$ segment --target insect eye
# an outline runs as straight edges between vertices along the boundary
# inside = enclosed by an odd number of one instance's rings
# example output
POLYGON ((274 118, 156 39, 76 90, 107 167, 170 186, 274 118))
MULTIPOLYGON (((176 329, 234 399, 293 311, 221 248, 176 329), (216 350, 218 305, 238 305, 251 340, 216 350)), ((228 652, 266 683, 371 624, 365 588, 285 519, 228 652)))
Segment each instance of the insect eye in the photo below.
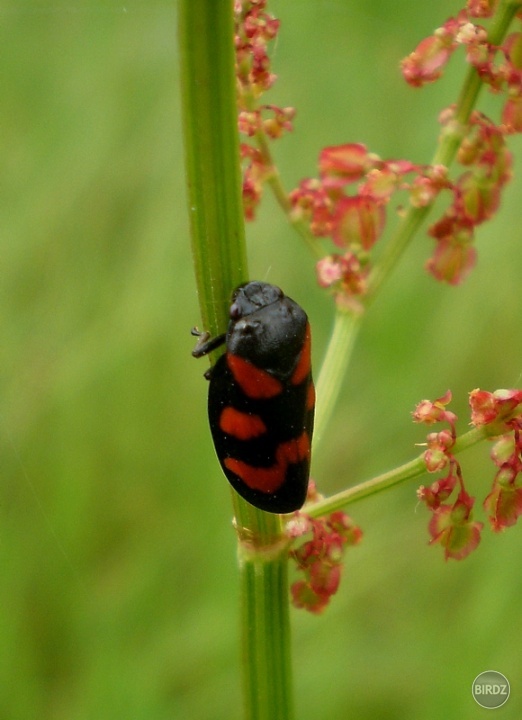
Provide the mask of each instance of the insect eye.
POLYGON ((231 319, 234 320, 238 320, 242 315, 240 306, 236 303, 233 303, 230 307, 229 314, 231 319))

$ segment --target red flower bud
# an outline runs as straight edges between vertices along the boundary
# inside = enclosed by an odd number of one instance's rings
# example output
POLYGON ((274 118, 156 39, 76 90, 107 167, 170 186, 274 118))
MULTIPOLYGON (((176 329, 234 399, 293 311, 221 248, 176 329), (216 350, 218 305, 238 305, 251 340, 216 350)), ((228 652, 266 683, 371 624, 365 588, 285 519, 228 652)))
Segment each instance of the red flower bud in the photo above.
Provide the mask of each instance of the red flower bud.
POLYGON ((457 183, 457 196, 458 200, 456 206, 460 212, 468 218, 475 224, 479 224, 492 216, 498 208, 500 201, 500 189, 498 185, 481 178, 473 172, 467 172, 460 177, 457 183))
POLYGON ((491 450, 491 457, 493 461, 498 467, 502 467, 512 456, 515 451, 515 441, 512 434, 506 434, 496 441, 491 450))
POLYGON ((518 518, 522 513, 522 487, 517 487, 514 481, 510 483, 501 482, 497 478, 493 485, 493 489, 486 498, 484 502, 484 509, 488 512, 490 524, 492 528, 495 532, 499 532, 516 523, 518 518))
POLYGON ((517 133, 522 131, 522 96, 518 94, 515 94, 511 97, 509 97, 504 105, 502 112, 502 121, 508 132, 517 133))
POLYGON ((445 406, 449 404, 452 399, 452 395, 449 389, 444 395, 434 401, 424 400, 419 403, 412 414, 414 422, 430 425, 439 422, 448 422, 453 426, 457 418, 453 412, 445 410, 445 406))
MULTIPOLYGON (((448 222, 448 234, 441 237, 436 246, 433 256, 426 262, 426 268, 437 280, 456 285, 463 281, 476 263, 476 250, 471 244, 473 237, 472 228, 445 217, 448 222)), ((436 237, 436 233, 443 230, 440 222, 430 228, 430 233, 436 237)))
POLYGON ((498 0, 467 0, 466 6, 470 17, 482 17, 484 18, 491 17, 497 4, 498 4, 498 0))
POLYGON ((415 87, 419 87, 426 83, 433 82, 439 78, 442 74, 442 70, 448 61, 455 46, 453 40, 446 33, 442 32, 441 33, 430 36, 421 41, 415 50, 401 62, 401 67, 404 78, 409 84, 415 87))
POLYGON ((349 183, 354 182, 362 178, 366 171, 370 169, 372 163, 366 147, 362 144, 356 143, 350 143, 342 145, 325 147, 321 152, 319 158, 319 171, 325 188, 340 188, 349 183))
POLYGON ((314 592, 308 583, 303 580, 294 583, 291 587, 291 592, 293 605, 298 608, 302 608, 314 613, 318 614, 322 612, 328 604, 330 599, 328 595, 319 595, 314 592))
POLYGON ((475 549, 480 541, 480 533, 484 523, 471 521, 471 510, 475 501, 465 491, 461 491, 454 505, 441 505, 434 513, 429 526, 429 531, 432 538, 429 544, 438 543, 444 548, 445 559, 462 559, 475 549))
POLYGON ((437 509, 441 505, 443 501, 447 500, 455 488, 457 481, 456 475, 451 470, 449 475, 432 483, 429 488, 422 486, 417 490, 417 496, 421 501, 425 502, 429 509, 437 509))
POLYGON ((383 205, 370 197, 358 196, 354 197, 343 197, 335 206, 334 215, 333 238, 335 243, 340 246, 347 246, 354 245, 369 250, 375 243, 383 231, 385 222, 385 209, 383 205))
POLYGON ((318 261, 316 267, 317 276, 319 285, 323 287, 329 287, 338 285, 341 292, 349 296, 358 295, 364 295, 367 286, 366 283, 367 271, 363 269, 357 257, 349 251, 342 256, 337 254, 327 256, 318 261))
POLYGON ((520 412, 520 407, 522 404, 522 391, 514 389, 510 390, 498 390, 493 393, 476 389, 469 393, 469 402, 471 409, 471 420, 472 424, 478 427, 500 421, 508 421, 516 412, 520 412))

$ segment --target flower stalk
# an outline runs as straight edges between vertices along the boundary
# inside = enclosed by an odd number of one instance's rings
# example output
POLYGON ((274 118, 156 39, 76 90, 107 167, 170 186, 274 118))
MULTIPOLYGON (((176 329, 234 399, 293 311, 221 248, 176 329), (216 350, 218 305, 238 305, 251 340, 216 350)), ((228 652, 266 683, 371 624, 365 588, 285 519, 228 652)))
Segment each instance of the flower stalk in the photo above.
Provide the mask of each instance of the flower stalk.
MULTIPOLYGON (((348 505, 376 494, 409 480, 421 477, 426 471, 424 452, 417 457, 400 466, 354 486, 318 502, 310 506, 305 512, 312 517, 320 517, 346 507, 348 505)), ((457 439, 453 448, 453 453, 457 454, 491 436, 491 432, 485 427, 472 429, 457 439)))
MULTIPOLYGON (((190 224, 194 265, 204 329, 215 335, 226 330, 231 290, 248 279, 241 191, 235 73, 233 6, 231 2, 217 4, 211 0, 179 0, 179 39, 181 55, 182 107, 190 224)), ((287 567, 287 542, 280 517, 256 510, 232 490, 235 525, 238 536, 241 602, 240 618, 243 653, 242 664, 245 716, 249 720, 289 720, 293 717, 287 567)))

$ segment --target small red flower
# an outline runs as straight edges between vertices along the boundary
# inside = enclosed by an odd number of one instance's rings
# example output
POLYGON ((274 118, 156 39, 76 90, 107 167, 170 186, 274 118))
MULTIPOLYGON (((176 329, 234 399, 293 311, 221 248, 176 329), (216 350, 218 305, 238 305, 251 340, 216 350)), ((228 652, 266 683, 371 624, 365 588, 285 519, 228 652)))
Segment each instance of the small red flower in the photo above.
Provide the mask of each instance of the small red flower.
POLYGON ((511 433, 501 436, 494 444, 491 451, 491 457, 494 463, 500 468, 513 456, 516 451, 515 439, 511 433))
POLYGON ((367 285, 367 269, 363 268, 357 257, 349 251, 343 255, 334 254, 325 257, 318 261, 316 267, 317 276, 319 285, 326 288, 333 287, 347 296, 359 296, 365 293, 367 285))
POLYGON ((298 220, 303 218, 309 220, 311 232, 318 237, 326 236, 330 234, 332 229, 332 215, 333 201, 319 180, 310 178, 302 181, 299 186, 289 194, 289 200, 292 208, 291 213, 292 219, 298 220))
POLYGON ((444 469, 451 460, 452 456, 450 451, 455 442, 455 437, 449 430, 444 430, 438 433, 430 433, 427 437, 427 444, 428 448, 424 454, 424 459, 428 473, 438 472, 444 469))
POLYGON ((470 17, 484 18, 491 17, 498 2, 498 0, 467 0, 466 6, 469 13, 470 17))
MULTIPOLYGON (((298 570, 304 574, 304 578, 294 583, 291 589, 293 605, 317 613, 321 612, 328 604, 332 595, 336 593, 340 582, 343 557, 346 547, 358 544, 362 536, 362 532, 345 513, 338 511, 325 518, 315 519, 308 517, 302 513, 298 514, 296 519, 288 527, 289 536, 295 538, 305 535, 312 537, 290 552, 290 556, 296 561, 298 570)), ((312 498, 316 494, 315 485, 312 489, 312 498)))
POLYGON ((453 491, 457 483, 458 477, 451 471, 446 477, 434 482, 427 488, 424 486, 420 486, 417 492, 418 499, 426 504, 428 508, 434 510, 438 509, 445 500, 447 500, 453 491))
POLYGON ((342 247, 352 245, 369 250, 375 243, 383 231, 385 223, 385 209, 383 204, 370 197, 364 196, 357 196, 353 197, 344 197, 336 204, 333 217, 333 239, 336 244, 342 247))
POLYGON ((292 122, 296 113, 295 108, 291 107, 280 108, 274 105, 266 105, 262 107, 262 109, 271 113, 271 117, 267 118, 263 120, 263 128, 267 135, 273 139, 280 138, 284 131, 292 131, 293 127, 292 122))
MULTIPOLYGON (((522 390, 510 389, 512 390, 498 390, 492 393, 477 389, 469 393, 469 402, 471 409, 471 422, 476 427, 487 425, 497 422, 504 423, 521 411, 522 399, 522 390)), ((500 430, 498 434, 502 434, 505 430, 500 430)))
POLYGON ((516 483, 517 473, 510 467, 500 470, 496 477, 491 491, 484 501, 484 508, 488 513, 491 527, 495 532, 499 532, 510 526, 514 525, 522 513, 522 487, 516 483))
MULTIPOLYGON (((510 429, 510 433, 502 436, 494 445, 491 455, 494 462, 499 468, 495 477, 491 491, 484 501, 484 507, 489 515, 489 519, 492 529, 496 532, 503 530, 507 527, 515 524, 522 513, 522 485, 520 479, 522 471, 522 423, 521 410, 518 405, 514 411, 517 415, 510 411, 512 418, 506 422, 506 426, 510 429)), ((509 410, 509 402, 505 410, 509 410)))
POLYGON ((381 169, 375 169, 371 170, 367 173, 365 181, 359 187, 358 194, 362 196, 367 196, 380 203, 386 203, 394 192, 400 187, 401 176, 389 167, 384 167, 381 169))
POLYGON ((510 34, 506 39, 503 45, 503 49, 508 65, 507 77, 509 86, 519 90, 522 77, 522 32, 510 34))
POLYGON ((508 132, 514 133, 518 133, 522 132, 522 96, 517 94, 509 97, 504 105, 502 113, 502 121, 508 132))
POLYGON ((324 187, 328 189, 341 188, 362 178, 372 166, 373 160, 363 144, 353 143, 342 145, 325 147, 321 152, 319 158, 319 171, 324 187))
POLYGON ((405 58, 401 63, 401 67, 404 79, 411 85, 415 87, 419 87, 427 83, 436 81, 442 74, 443 69, 447 63, 455 46, 452 39, 448 39, 442 36, 433 35, 424 39, 417 45, 416 49, 405 58))
POLYGON ((480 177, 477 173, 470 172, 462 174, 455 186, 456 192, 456 200, 455 205, 458 215, 467 219, 474 224, 479 224, 490 218, 498 209, 500 202, 500 188, 497 183, 493 183, 480 177))
POLYGON ((342 566, 339 563, 329 564, 322 561, 317 561, 310 566, 310 587, 317 596, 328 598, 337 592, 340 582, 342 566))
POLYGON ((292 602, 294 606, 299 609, 305 609, 312 613, 319 614, 325 609, 329 602, 330 598, 326 595, 320 595, 314 592, 308 583, 303 579, 292 584, 291 589, 292 602))
POLYGON ((456 415, 452 412, 445 409, 452 399, 452 394, 449 389, 444 395, 434 401, 424 400, 419 403, 412 414, 414 422, 430 425, 439 422, 447 422, 453 427, 457 419, 456 415))
POLYGON ((445 560, 454 559, 459 560, 464 558, 476 548, 480 541, 480 534, 484 523, 472 521, 472 508, 475 501, 465 491, 461 491, 454 505, 441 505, 433 514, 429 527, 431 538, 430 544, 439 543, 444 549, 445 560))
POLYGON ((476 249, 472 246, 473 234, 471 222, 456 219, 445 215, 443 219, 430 228, 429 233, 438 240, 435 250, 431 258, 426 262, 426 268, 437 280, 445 282, 451 285, 457 285, 463 281, 475 265, 477 256, 476 249))
POLYGON ((424 207, 433 203, 440 191, 451 186, 447 176, 447 168, 439 165, 428 168, 423 174, 419 174, 413 181, 409 187, 411 204, 415 207, 424 207))
POLYGON ((252 220, 254 216, 262 196, 264 182, 272 170, 265 165, 261 154, 258 150, 247 144, 243 143, 240 145, 241 155, 244 165, 242 191, 244 212, 247 220, 252 220))
POLYGON ((260 115, 259 111, 240 111, 238 115, 238 129, 241 134, 251 137, 257 133, 260 127, 260 115))

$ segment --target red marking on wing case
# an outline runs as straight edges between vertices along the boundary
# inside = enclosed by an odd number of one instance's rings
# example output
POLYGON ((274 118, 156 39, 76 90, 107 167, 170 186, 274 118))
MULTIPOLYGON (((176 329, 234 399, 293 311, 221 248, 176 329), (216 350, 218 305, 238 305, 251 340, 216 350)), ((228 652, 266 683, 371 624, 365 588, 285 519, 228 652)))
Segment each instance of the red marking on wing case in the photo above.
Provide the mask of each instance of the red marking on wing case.
POLYGON ((277 465, 285 465, 285 471, 287 465, 293 463, 298 463, 306 459, 310 456, 310 442, 307 432, 303 432, 298 438, 282 443, 278 447, 276 453, 277 465))
POLYGON ((274 466, 267 468, 251 466, 244 462, 233 458, 225 458, 224 465, 244 482, 250 489, 257 490, 267 493, 274 493, 284 483, 286 471, 286 466, 280 466, 276 464, 274 466))
POLYGON ((258 368, 254 365, 243 358, 229 353, 227 356, 227 363, 236 381, 247 396, 253 399, 263 399, 275 397, 282 392, 283 387, 282 383, 267 372, 258 368))
POLYGON ((309 323, 307 322, 304 341, 299 360, 291 378, 291 382, 293 385, 297 385, 303 382, 309 374, 311 369, 311 332, 309 323))
POLYGON ((270 467, 256 467, 234 458, 225 458, 224 463, 225 467, 239 477, 250 489, 268 493, 274 493, 285 483, 288 465, 302 462, 310 457, 310 441, 307 433, 303 432, 298 438, 279 444, 276 453, 276 463, 270 467))
POLYGON ((261 436, 267 431, 266 425, 258 415, 242 412, 230 406, 224 408, 219 419, 219 426, 222 431, 241 440, 246 440, 261 436))

